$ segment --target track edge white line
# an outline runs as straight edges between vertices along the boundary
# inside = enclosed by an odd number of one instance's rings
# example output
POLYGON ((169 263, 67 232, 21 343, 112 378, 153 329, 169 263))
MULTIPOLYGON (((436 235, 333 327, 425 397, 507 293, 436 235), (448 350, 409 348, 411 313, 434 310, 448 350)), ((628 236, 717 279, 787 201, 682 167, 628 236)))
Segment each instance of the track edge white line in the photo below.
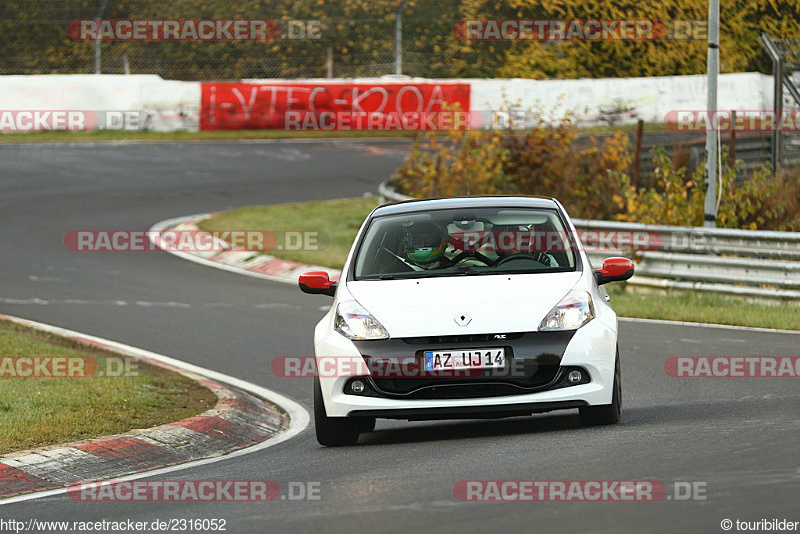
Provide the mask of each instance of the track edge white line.
MULTIPOLYGON (((223 455, 195 460, 184 463, 116 478, 112 480, 119 481, 134 480, 206 465, 259 451, 286 441, 306 429, 310 422, 310 414, 302 405, 279 393, 232 376, 140 348, 71 330, 14 316, 0 315, 2 317, 16 323, 50 333, 70 338, 79 337, 93 342, 102 344, 109 350, 136 357, 158 361, 238 388, 260 397, 278 406, 289 414, 290 421, 288 429, 258 444, 223 455)), ((67 493, 70 488, 64 487, 12 497, 0 500, 0 506, 67 493)))
POLYGON ((185 252, 170 250, 160 246, 153 236, 177 225, 209 215, 210 214, 196 214, 182 217, 173 218, 162 221, 156 223, 148 230, 150 239, 155 245, 163 251, 186 260, 202 265, 242 275, 278 282, 290 284, 296 284, 296 280, 283 277, 269 275, 250 271, 236 267, 208 260, 185 252))
POLYGON ((719 324, 713 323, 704 323, 684 321, 680 321, 657 319, 641 318, 625 317, 619 316, 617 320, 627 322, 634 322, 654 324, 662 324, 676 326, 682 326, 708 328, 712 328, 769 333, 788 334, 800 335, 800 331, 794 330, 774 329, 759 327, 753 327, 734 325, 719 324))

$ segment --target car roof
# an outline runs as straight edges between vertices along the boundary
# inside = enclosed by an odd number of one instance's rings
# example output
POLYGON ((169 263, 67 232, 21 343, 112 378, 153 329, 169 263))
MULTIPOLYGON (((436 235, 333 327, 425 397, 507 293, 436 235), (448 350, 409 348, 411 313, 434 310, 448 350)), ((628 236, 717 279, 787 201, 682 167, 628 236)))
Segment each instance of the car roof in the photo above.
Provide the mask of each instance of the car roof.
POLYGON ((559 209, 558 203, 552 198, 533 196, 478 196, 474 197, 459 197, 419 200, 411 200, 379 207, 373 213, 373 217, 407 213, 422 212, 437 209, 455 209, 489 207, 511 207, 540 208, 559 209))

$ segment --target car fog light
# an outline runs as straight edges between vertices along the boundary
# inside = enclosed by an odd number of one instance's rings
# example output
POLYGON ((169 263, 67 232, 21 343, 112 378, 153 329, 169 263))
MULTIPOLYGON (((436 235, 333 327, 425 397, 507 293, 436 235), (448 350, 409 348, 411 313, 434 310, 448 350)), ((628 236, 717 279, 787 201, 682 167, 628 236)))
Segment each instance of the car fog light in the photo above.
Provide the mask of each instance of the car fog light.
POLYGON ((361 394, 365 389, 365 385, 362 381, 358 380, 356 380, 351 383, 351 391, 356 394, 361 394))
POLYGON ((568 375, 568 381, 573 384, 576 384, 581 382, 583 377, 581 372, 577 370, 572 370, 568 375))

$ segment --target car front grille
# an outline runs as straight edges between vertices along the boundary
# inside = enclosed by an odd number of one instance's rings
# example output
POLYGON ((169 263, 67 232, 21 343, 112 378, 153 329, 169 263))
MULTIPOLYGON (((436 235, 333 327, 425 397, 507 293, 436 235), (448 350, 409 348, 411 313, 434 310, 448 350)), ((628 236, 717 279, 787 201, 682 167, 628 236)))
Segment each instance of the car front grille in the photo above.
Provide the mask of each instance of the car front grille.
POLYGON ((470 398, 515 395, 530 393, 553 387, 563 378, 561 359, 574 332, 523 332, 519 333, 416 337, 353 342, 369 366, 372 359, 415 358, 420 368, 424 351, 432 350, 477 349, 485 347, 504 347, 506 354, 506 370, 486 370, 473 376, 441 376, 429 372, 416 376, 384 376, 374 373, 369 380, 374 395, 392 398, 419 399, 470 398))

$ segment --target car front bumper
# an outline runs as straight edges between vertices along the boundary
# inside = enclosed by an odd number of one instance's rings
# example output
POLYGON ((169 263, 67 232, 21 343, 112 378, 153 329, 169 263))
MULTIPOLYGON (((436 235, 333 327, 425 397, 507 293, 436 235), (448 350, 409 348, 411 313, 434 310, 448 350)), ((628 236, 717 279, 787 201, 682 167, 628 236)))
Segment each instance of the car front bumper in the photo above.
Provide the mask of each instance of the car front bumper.
MULTIPOLYGON (((385 398, 376 396, 362 396, 343 393, 347 381, 356 375, 332 376, 320 376, 320 384, 328 417, 367 416, 401 419, 436 419, 497 417, 526 414, 591 405, 611 404, 617 337, 616 331, 595 318, 574 333, 565 348, 560 363, 561 367, 580 367, 588 371, 592 381, 588 383, 515 395, 436 399, 385 398)), ((316 357, 360 357, 361 353, 353 342, 331 330, 315 344, 316 357)))

